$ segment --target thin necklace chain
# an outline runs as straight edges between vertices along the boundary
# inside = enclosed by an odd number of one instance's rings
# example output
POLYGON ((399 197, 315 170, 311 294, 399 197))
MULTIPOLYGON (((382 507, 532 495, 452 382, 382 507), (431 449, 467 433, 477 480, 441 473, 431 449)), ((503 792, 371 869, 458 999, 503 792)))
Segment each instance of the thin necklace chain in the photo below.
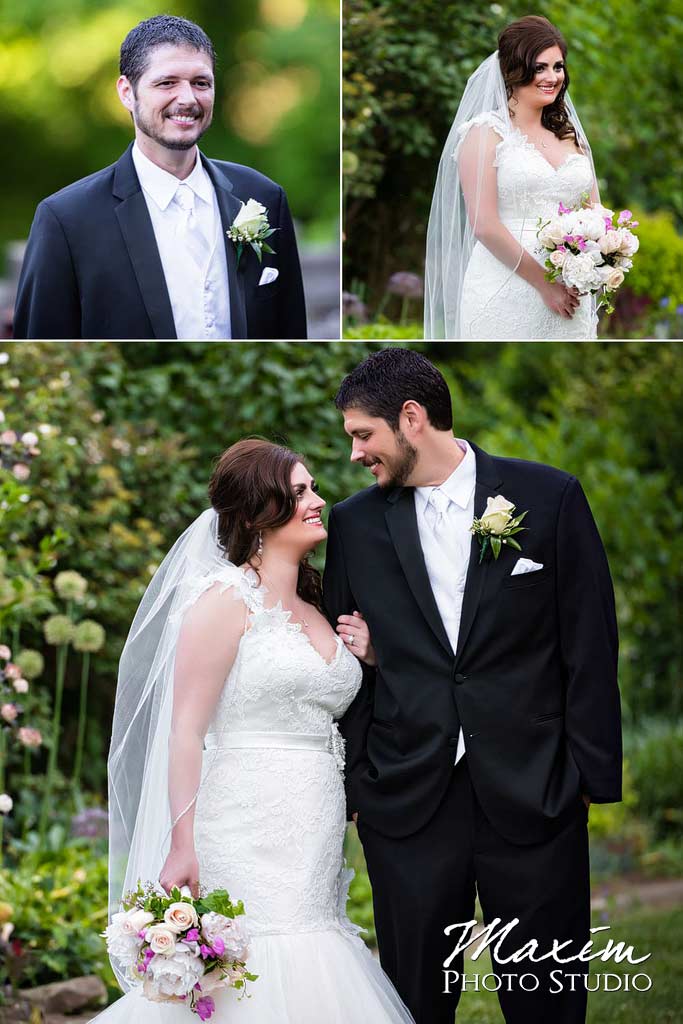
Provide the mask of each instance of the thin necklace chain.
MULTIPOLYGON (((269 584, 282 606, 283 600, 280 591, 272 585, 272 581, 267 573, 260 567, 259 571, 269 584)), ((309 622, 301 615, 299 619, 301 623, 306 629, 310 628, 309 622)), ((295 613, 290 609, 288 609, 292 615, 295 613)))

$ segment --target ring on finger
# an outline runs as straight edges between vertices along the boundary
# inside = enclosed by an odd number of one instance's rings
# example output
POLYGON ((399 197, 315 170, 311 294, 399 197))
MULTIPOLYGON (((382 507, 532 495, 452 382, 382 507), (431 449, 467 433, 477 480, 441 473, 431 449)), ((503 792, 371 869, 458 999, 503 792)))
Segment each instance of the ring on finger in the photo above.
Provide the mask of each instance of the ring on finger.
POLYGON ((351 646, 355 644, 355 636, 351 634, 347 634, 346 639, 347 643, 351 646))

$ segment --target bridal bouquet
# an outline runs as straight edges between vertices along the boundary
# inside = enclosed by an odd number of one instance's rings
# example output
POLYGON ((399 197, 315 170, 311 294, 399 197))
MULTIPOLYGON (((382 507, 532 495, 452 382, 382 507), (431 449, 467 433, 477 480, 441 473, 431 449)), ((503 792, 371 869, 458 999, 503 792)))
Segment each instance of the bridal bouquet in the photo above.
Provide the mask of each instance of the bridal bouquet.
POLYGON ((122 911, 113 915, 111 923, 102 935, 106 938, 108 951, 121 965, 134 985, 142 985, 143 995, 152 1002, 183 1002, 203 1021, 208 1020, 216 1008, 210 993, 222 988, 246 989, 246 983, 257 979, 247 971, 248 937, 244 921, 244 907, 242 902, 233 903, 226 890, 215 890, 194 900, 186 887, 172 889, 169 897, 150 883, 138 883, 137 889, 126 894, 122 902, 122 911))
POLYGON ((616 221, 614 212, 598 204, 590 204, 587 194, 577 208, 569 208, 560 203, 557 214, 548 220, 539 217, 537 235, 540 245, 539 254, 545 256, 546 278, 552 281, 560 279, 567 287, 574 287, 582 295, 590 293, 600 295, 598 307, 605 306, 608 313, 614 312, 610 296, 622 284, 625 274, 632 268, 632 258, 639 246, 639 240, 632 230, 639 225, 634 221, 630 210, 623 210, 616 221))

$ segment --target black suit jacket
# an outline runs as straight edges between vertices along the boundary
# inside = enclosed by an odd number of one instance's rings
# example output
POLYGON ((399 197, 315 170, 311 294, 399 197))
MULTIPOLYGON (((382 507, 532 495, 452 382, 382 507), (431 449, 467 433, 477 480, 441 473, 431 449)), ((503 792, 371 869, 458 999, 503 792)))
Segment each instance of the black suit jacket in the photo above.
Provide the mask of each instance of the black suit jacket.
POLYGON ((469 772, 480 803, 496 829, 512 842, 526 844, 544 840, 568 822, 584 792, 597 803, 621 800, 621 740, 617 664, 617 631, 612 584, 604 549, 584 494, 576 478, 550 467, 524 461, 492 457, 472 444, 476 457, 475 516, 483 514, 487 497, 502 493, 520 511, 529 510, 519 540, 523 555, 505 546, 497 562, 490 557, 479 565, 479 543, 473 535, 457 650, 452 651, 430 585, 419 540, 412 488, 383 491, 375 485, 335 506, 330 515, 323 597, 331 620, 357 609, 366 617, 378 659, 377 670, 364 667, 364 684, 340 725, 347 744, 347 805, 379 832, 392 836, 409 835, 423 826, 436 811, 451 778, 460 725, 464 731, 469 772), (542 570, 527 574, 510 575, 519 556, 544 564, 542 570))
MULTIPOLYGON (((131 154, 132 145, 115 164, 63 189, 39 203, 32 226, 20 278, 14 316, 15 338, 67 338, 174 339, 176 335, 172 310, 152 225, 131 154)), ((226 248, 233 339, 295 339, 307 337, 302 280, 295 237, 285 193, 276 183, 249 167, 208 159, 200 156, 216 190, 226 248), (280 229, 268 240, 276 255, 265 254, 261 265, 252 250, 244 250, 237 270, 235 245, 225 235, 241 207, 251 197, 266 205, 271 226, 280 229), (257 286, 264 266, 274 266, 280 271, 276 282, 257 286)))

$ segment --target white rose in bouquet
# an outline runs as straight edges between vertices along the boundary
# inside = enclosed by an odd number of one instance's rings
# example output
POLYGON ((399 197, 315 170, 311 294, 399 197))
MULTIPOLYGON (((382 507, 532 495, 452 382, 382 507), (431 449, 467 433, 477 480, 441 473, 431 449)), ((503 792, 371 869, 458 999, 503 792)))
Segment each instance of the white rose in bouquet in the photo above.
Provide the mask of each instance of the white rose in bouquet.
POLYGON ((598 287, 601 282, 596 266, 590 254, 582 253, 577 255, 569 254, 562 267, 562 277, 565 284, 570 287, 575 287, 581 294, 585 294, 592 289, 598 287))
POLYGON ((576 218, 573 229, 573 234, 581 234, 584 238, 596 241, 605 234, 605 217, 601 214, 599 209, 586 208, 577 211, 576 218))
POLYGON ((188 995, 203 975, 204 969, 201 960, 194 956, 188 951, 179 951, 170 956, 158 956, 150 961, 146 974, 143 989, 144 994, 153 999, 156 997, 147 993, 156 990, 163 999, 188 995))
POLYGON ((539 241, 545 248, 550 249, 562 244, 565 235, 572 228, 568 223, 570 214, 562 218, 558 217, 554 217, 545 225, 541 229, 538 234, 539 241))
POLYGON ((618 267, 609 267, 604 282, 605 287, 610 290, 615 290, 622 284, 625 276, 623 270, 618 267))
POLYGON ((155 954, 161 954, 165 956, 172 956, 176 951, 176 932, 165 925, 157 924, 147 929, 145 937, 151 948, 155 954))
POLYGON ((550 254, 549 259, 553 266, 560 268, 563 266, 568 254, 566 250, 562 249, 557 249, 550 254))
POLYGON ((198 916, 196 910, 191 904, 181 901, 172 903, 166 910, 164 914, 164 921, 167 927, 178 933, 197 926, 198 922, 198 916))
POLYGON ((230 958, 238 960, 246 960, 248 955, 248 944, 249 938, 246 924, 243 917, 228 918, 222 915, 212 912, 203 915, 201 920, 202 926, 202 932, 209 944, 213 945, 216 939, 221 939, 225 948, 225 954, 230 958))

